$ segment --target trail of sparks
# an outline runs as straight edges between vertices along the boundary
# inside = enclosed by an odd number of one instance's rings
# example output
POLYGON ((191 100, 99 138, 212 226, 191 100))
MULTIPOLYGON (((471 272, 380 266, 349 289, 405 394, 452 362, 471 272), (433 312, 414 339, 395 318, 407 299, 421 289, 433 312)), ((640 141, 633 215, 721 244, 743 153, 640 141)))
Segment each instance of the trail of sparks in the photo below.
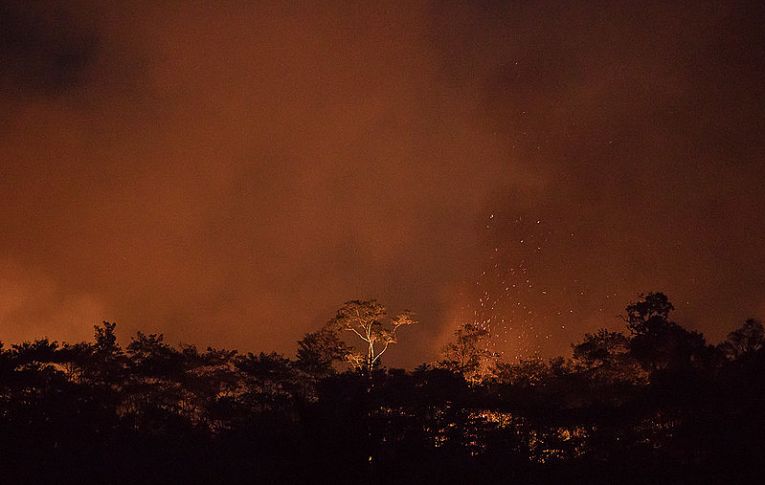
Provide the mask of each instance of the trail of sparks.
POLYGON ((589 329, 585 325, 609 326, 619 321, 616 317, 619 311, 617 293, 609 289, 608 283, 595 284, 580 280, 575 266, 570 269, 568 277, 561 277, 560 266, 569 263, 554 256, 569 244, 577 244, 576 235, 559 222, 547 221, 540 217, 521 215, 506 217, 492 213, 484 221, 484 242, 487 254, 479 273, 462 294, 464 304, 459 310, 459 324, 470 323, 488 331, 490 338, 484 339, 484 350, 501 355, 503 361, 510 362, 541 357, 545 354, 560 354, 560 345, 568 345, 579 336, 570 333, 572 329, 589 329))
POLYGON ((497 219, 496 214, 490 214, 485 225, 489 242, 493 243, 484 269, 474 282, 471 293, 477 296, 477 301, 467 304, 465 309, 470 317, 472 323, 489 332, 490 338, 484 340, 485 350, 502 355, 504 360, 517 360, 539 356, 539 341, 550 337, 543 332, 536 312, 526 303, 528 294, 535 291, 545 295, 549 290, 536 282, 530 270, 530 261, 537 257, 542 251, 548 235, 543 231, 542 219, 536 219, 534 223, 536 231, 529 231, 524 226, 528 224, 521 215, 514 220, 513 224, 519 226, 517 233, 523 235, 515 240, 503 241, 498 240, 495 230, 497 219))

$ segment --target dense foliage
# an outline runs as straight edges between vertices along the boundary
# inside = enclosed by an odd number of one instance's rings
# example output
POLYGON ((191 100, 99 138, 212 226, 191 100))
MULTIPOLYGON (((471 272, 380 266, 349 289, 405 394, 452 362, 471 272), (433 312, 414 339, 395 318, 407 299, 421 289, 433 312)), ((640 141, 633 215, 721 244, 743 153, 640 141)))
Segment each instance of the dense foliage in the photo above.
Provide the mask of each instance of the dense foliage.
POLYGON ((295 361, 277 354, 245 354, 221 349, 169 346, 160 335, 137 334, 125 348, 118 344, 112 322, 96 327, 94 342, 62 345, 45 339, 0 349, 0 476, 5 483, 649 483, 756 483, 765 427, 765 338, 762 325, 751 319, 716 347, 669 319, 673 307, 662 293, 652 293, 627 307, 625 333, 601 330, 575 344, 570 358, 504 363, 500 360, 482 368, 480 344, 481 330, 468 326, 458 331, 442 362, 408 371, 380 367, 343 370, 341 363, 352 352, 331 326, 306 336, 299 344, 295 361))

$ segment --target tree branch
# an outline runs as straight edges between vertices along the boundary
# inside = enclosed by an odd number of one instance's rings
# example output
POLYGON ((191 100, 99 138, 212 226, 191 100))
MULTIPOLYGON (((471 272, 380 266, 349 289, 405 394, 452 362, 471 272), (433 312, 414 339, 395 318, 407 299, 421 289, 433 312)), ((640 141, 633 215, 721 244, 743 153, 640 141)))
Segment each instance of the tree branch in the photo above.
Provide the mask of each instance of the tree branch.
POLYGON ((349 327, 344 330, 348 330, 353 332, 363 340, 367 342, 369 342, 370 341, 366 338, 356 330, 353 328, 352 328, 349 327))
POLYGON ((389 346, 390 344, 390 342, 386 342, 385 346, 384 347, 380 353, 375 357, 373 358, 372 363, 373 364, 383 355, 389 346))

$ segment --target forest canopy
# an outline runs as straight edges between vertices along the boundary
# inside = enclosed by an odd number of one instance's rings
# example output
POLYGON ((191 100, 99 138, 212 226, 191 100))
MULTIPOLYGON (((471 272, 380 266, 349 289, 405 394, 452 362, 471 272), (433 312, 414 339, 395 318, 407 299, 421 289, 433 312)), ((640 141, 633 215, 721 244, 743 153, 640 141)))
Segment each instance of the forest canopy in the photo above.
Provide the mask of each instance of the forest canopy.
POLYGON ((604 329, 583 336, 568 356, 507 362, 484 346, 489 332, 470 322, 457 329, 439 361, 408 370, 385 368, 381 355, 404 334, 401 327, 417 323, 411 311, 387 318, 385 307, 376 301, 347 301, 326 325, 298 341, 296 359, 275 353, 243 353, 233 350, 167 344, 162 335, 137 333, 124 348, 118 343, 116 323, 98 324, 91 342, 63 343, 43 339, 0 347, 0 474, 13 482, 163 483, 304 483, 316 476, 332 476, 335 483, 555 483, 565 480, 572 483, 676 483, 679 476, 691 483, 745 482, 750 480, 762 453, 765 352, 765 335, 761 321, 749 319, 716 346, 672 319, 673 306, 665 294, 651 292, 626 306, 623 332, 604 329))

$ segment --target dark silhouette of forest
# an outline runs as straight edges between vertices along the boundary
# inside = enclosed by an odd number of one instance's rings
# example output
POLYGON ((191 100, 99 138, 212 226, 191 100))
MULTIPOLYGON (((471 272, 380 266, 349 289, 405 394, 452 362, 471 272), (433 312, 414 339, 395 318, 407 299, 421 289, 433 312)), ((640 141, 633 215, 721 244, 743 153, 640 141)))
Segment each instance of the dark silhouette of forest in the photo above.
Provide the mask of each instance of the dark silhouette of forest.
POLYGON ((571 355, 550 360, 531 359, 508 364, 482 347, 487 331, 469 323, 459 329, 437 364, 424 364, 411 371, 384 368, 381 355, 416 321, 409 312, 385 321, 385 308, 375 302, 347 302, 327 326, 305 336, 298 344, 296 360, 275 353, 245 354, 223 349, 169 346, 160 335, 138 333, 125 348, 118 345, 113 322, 96 327, 93 342, 59 344, 45 339, 0 348, 0 480, 4 483, 571 483, 725 483, 762 483, 765 421, 765 337, 761 323, 750 319, 716 346, 672 320, 672 305, 664 294, 652 292, 626 307, 624 332, 601 330, 574 344, 571 355))

